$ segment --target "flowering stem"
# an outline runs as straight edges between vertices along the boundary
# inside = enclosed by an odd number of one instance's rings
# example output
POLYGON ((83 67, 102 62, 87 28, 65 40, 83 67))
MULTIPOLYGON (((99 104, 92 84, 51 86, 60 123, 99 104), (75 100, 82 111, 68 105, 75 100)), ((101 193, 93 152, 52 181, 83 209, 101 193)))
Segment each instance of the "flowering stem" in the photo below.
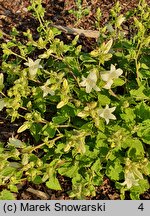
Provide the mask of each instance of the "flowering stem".
POLYGON ((111 95, 115 97, 119 100, 120 100, 118 96, 111 90, 113 89, 109 89, 110 96, 111 95))
POLYGON ((34 6, 34 10, 36 14, 39 21, 40 25, 43 29, 46 34, 46 30, 42 22, 42 18, 39 14, 36 8, 34 6))
POLYGON ((139 67, 138 62, 136 57, 135 61, 136 69, 136 77, 137 75, 136 79, 138 86, 140 86, 140 82, 139 73, 139 67))
POLYGON ((24 57, 23 57, 20 55, 12 51, 11 50, 11 54, 12 54, 26 61, 28 60, 24 57))
POLYGON ((73 125, 69 124, 67 125, 58 125, 57 128, 66 128, 70 127, 74 128, 79 129, 79 128, 73 125))
MULTIPOLYGON (((36 150, 44 146, 45 145, 47 144, 45 143, 41 143, 43 144, 40 144, 32 148, 31 152, 36 150)), ((63 137, 64 135, 61 134, 60 136, 55 138, 49 141, 52 142, 53 142, 53 143, 63 137)))

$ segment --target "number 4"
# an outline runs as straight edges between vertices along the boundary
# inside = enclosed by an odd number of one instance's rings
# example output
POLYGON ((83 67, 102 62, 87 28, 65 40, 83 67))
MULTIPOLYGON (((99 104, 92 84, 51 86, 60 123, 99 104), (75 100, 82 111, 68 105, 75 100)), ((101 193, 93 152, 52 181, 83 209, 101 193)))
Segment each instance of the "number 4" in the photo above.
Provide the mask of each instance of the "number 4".
POLYGON ((138 208, 139 210, 143 211, 144 209, 143 203, 141 203, 138 208))

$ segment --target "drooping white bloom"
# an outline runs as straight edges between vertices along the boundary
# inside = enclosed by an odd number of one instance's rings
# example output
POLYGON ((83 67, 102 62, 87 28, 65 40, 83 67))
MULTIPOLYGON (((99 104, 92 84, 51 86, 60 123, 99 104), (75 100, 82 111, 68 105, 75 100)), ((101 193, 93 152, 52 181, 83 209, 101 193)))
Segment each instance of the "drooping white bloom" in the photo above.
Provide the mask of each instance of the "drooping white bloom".
POLYGON ((80 86, 86 87, 86 92, 89 93, 92 91, 93 88, 95 91, 100 91, 100 89, 96 84, 97 80, 97 76, 95 71, 91 71, 89 75, 88 75, 86 79, 83 75, 82 78, 83 80, 80 84, 80 86))
POLYGON ((110 89, 112 84, 113 84, 113 80, 118 78, 123 72, 122 69, 118 68, 120 69, 116 69, 116 68, 112 63, 111 66, 110 71, 102 72, 101 71, 101 76, 102 80, 106 82, 106 85, 103 87, 106 89, 110 89))
POLYGON ((55 96, 55 91, 53 90, 49 87, 50 81, 51 80, 47 80, 45 84, 44 85, 40 87, 42 89, 43 93, 43 97, 45 97, 49 94, 53 96, 54 94, 55 96))
POLYGON ((49 87, 45 85, 43 86, 41 86, 41 88, 43 92, 43 97, 45 97, 49 94, 53 96, 54 94, 55 96, 55 92, 49 87))
POLYGON ((34 78, 37 73, 38 69, 43 67, 40 65, 40 63, 41 59, 38 59, 34 61, 30 58, 28 58, 28 62, 24 63, 25 65, 29 67, 29 73, 31 78, 34 78))
POLYGON ((98 111, 97 111, 99 116, 105 119, 106 123, 107 124, 108 124, 110 119, 116 120, 115 119, 117 118, 111 113, 117 108, 115 107, 109 108, 109 107, 107 104, 106 107, 103 109, 98 109, 98 111))
POLYGON ((138 183, 139 179, 135 179, 135 177, 133 173, 129 171, 127 172, 125 172, 125 180, 122 184, 122 185, 126 185, 129 190, 132 186, 138 186, 139 184, 138 183))

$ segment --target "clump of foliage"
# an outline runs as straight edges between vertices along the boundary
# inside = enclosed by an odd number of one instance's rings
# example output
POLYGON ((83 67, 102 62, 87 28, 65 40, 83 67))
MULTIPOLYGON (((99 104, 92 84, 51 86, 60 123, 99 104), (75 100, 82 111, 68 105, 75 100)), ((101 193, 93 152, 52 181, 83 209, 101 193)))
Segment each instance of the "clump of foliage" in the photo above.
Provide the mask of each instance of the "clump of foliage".
MULTIPOLYGON (((18 135, 28 131, 33 138, 26 142, 15 137, 10 137, 7 143, 0 143, 0 185, 6 189, 0 193, 1 200, 4 197, 12 198, 11 192, 18 193, 18 185, 27 180, 36 184, 45 183, 48 188, 61 191, 61 186, 57 177, 58 174, 69 177, 72 182, 72 190, 67 192, 72 199, 83 199, 87 196, 96 196, 96 187, 102 184, 104 176, 109 177, 115 184, 116 188, 120 190, 121 199, 125 199, 125 192, 129 190, 131 199, 140 199, 140 195, 149 189, 150 165, 150 92, 149 88, 150 82, 150 50, 149 46, 150 38, 148 34, 150 25, 150 9, 144 0, 140 1, 136 10, 120 15, 121 8, 118 2, 112 9, 109 23, 105 26, 99 27, 100 35, 96 49, 88 53, 82 52, 82 46, 78 44, 78 35, 74 38, 70 44, 65 44, 58 36, 62 33, 55 28, 49 26, 50 22, 44 19, 44 9, 41 4, 41 0, 32 0, 29 8, 39 23, 37 31, 40 36, 35 41, 29 28, 24 34, 27 43, 17 41, 18 31, 13 28, 10 40, 1 45, 3 52, 0 79, 0 110, 5 110, 12 123, 18 119, 22 124, 17 130, 18 135), (128 38, 123 29, 123 24, 129 19, 134 19, 130 30, 134 29, 133 34, 128 38)), ((97 25, 101 18, 101 12, 98 8, 97 15, 97 25)))
POLYGON ((77 23, 75 24, 77 25, 83 17, 88 15, 90 12, 90 7, 84 7, 83 4, 83 0, 75 0, 75 3, 76 9, 70 9, 69 12, 71 14, 73 14, 76 19, 77 23))

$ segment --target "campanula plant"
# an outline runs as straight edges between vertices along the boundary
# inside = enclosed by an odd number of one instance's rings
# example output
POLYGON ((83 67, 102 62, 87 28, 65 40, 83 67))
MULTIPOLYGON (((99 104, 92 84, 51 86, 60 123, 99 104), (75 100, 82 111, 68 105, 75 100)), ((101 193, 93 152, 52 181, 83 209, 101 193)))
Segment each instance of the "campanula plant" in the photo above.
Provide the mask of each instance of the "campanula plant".
POLYGON ((44 15, 45 10, 42 6, 42 0, 31 0, 30 10, 39 23, 38 31, 39 37, 34 40, 30 28, 24 33, 25 43, 17 42, 18 30, 15 34, 10 34, 11 39, 2 43, 2 49, 3 53, 0 77, 0 112, 6 111, 8 120, 18 126, 13 136, 9 137, 7 141, 0 143, 0 183, 4 189, 0 195, 0 199, 13 199, 15 193, 17 194, 24 181, 40 184, 45 183, 47 188, 55 190, 63 190, 57 174, 70 178, 72 188, 68 193, 71 199, 84 199, 88 196, 94 197, 96 193, 96 188, 102 184, 105 176, 115 183, 116 189, 120 191, 120 199, 126 199, 126 191, 128 191, 131 199, 140 199, 140 195, 149 189, 150 163, 150 153, 149 149, 150 139, 150 93, 149 89, 150 81, 149 47, 150 39, 149 32, 150 20, 150 10, 144 0, 139 1, 138 8, 132 13, 120 14, 119 2, 112 8, 110 18, 106 26, 101 27, 98 23, 102 15, 99 10, 97 21, 98 30, 102 32, 94 50, 86 53, 82 51, 82 46, 77 44, 80 37, 76 36, 70 44, 66 44, 57 36, 62 33, 57 29, 51 26, 49 21, 45 20, 44 15), (132 28, 133 34, 128 37, 124 31, 123 23, 129 19, 133 20, 132 28))

